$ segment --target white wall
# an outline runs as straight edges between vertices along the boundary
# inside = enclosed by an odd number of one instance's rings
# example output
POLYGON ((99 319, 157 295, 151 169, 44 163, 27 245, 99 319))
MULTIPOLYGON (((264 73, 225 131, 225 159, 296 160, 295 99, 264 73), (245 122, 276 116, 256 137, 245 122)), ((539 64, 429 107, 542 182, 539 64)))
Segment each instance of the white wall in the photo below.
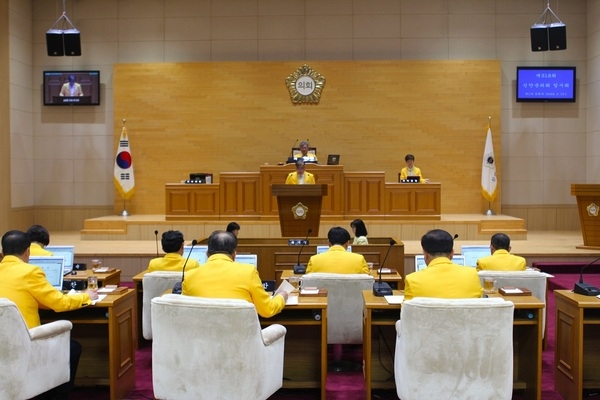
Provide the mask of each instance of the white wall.
POLYGON ((569 190, 572 182, 598 183, 600 163, 600 30, 600 2, 589 0, 550 1, 550 6, 567 26, 568 46, 566 51, 530 52, 529 28, 544 10, 545 1, 537 0, 142 0, 67 0, 67 15, 81 32, 83 56, 79 57, 47 57, 44 32, 52 26, 62 11, 62 0, 11 1, 11 13, 18 17, 11 19, 11 114, 12 206, 81 206, 112 205, 113 129, 114 117, 112 99, 112 65, 116 63, 246 60, 447 59, 500 59, 502 63, 502 132, 493 129, 493 135, 502 135, 502 201, 504 205, 575 204, 569 190), (517 104, 514 99, 514 78, 516 65, 575 65, 578 69, 578 98, 575 104, 517 104), (71 69, 101 69, 101 107, 42 107, 42 70, 71 69))

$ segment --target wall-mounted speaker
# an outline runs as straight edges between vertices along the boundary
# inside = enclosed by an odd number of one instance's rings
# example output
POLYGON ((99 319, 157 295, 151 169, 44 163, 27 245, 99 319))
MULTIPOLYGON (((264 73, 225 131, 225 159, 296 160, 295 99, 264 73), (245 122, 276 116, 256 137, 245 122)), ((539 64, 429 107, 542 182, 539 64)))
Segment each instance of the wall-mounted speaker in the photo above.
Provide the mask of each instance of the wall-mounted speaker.
POLYGON ((547 51, 549 47, 548 32, 548 27, 545 25, 535 25, 530 28, 531 47, 531 51, 535 52, 540 51, 547 51))
POLYGON ((47 31, 46 36, 47 52, 48 56, 64 56, 64 52, 63 37, 62 33, 59 31, 55 32, 47 31))
POLYGON ((81 56, 80 32, 77 29, 61 30, 51 29, 46 32, 46 36, 47 52, 48 56, 81 56))
POLYGON ((557 23, 549 24, 548 30, 549 38, 549 50, 553 51, 556 50, 563 50, 567 48, 566 25, 557 23))

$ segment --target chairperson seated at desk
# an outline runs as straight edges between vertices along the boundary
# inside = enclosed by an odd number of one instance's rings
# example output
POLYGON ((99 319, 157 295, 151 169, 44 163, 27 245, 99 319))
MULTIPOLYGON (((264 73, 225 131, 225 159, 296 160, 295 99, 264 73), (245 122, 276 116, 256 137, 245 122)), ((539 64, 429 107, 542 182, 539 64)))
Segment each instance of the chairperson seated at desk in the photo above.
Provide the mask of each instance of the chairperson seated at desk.
POLYGON ((289 174, 286 179, 285 184, 315 184, 316 182, 313 174, 305 171, 305 163, 301 160, 297 160, 295 164, 296 166, 296 171, 289 174))
POLYGON ((350 235, 348 231, 341 227, 332 227, 328 233, 328 241, 330 248, 324 253, 313 255, 309 260, 306 271, 307 274, 319 272, 343 274, 371 274, 363 254, 348 252, 347 249, 350 239, 350 235))
POLYGON ((150 261, 148 267, 148 272, 159 271, 170 271, 181 272, 185 263, 186 266, 186 271, 188 271, 199 267, 198 261, 192 258, 188 259, 186 265, 186 260, 183 256, 184 246, 184 237, 182 233, 178 231, 169 230, 162 234, 161 243, 163 251, 166 253, 164 257, 155 258, 150 261))
POLYGON ((491 256, 483 257, 477 260, 477 270, 514 271, 526 271, 526 261, 523 257, 511 254, 510 239, 508 235, 501 233, 496 233, 491 238, 490 250, 492 255, 491 256))
POLYGON ((404 300, 408 300, 414 297, 450 298, 480 298, 483 294, 483 290, 478 273, 475 268, 467 267, 452 263, 453 251, 453 238, 448 232, 438 229, 427 232, 421 239, 421 243, 427 268, 420 271, 408 274, 405 278, 404 300))
POLYGON ((257 269, 253 265, 234 262, 238 240, 232 233, 223 231, 215 231, 208 238, 208 261, 198 268, 186 273, 182 286, 182 294, 190 296, 217 298, 242 299, 254 304, 258 313, 261 317, 268 318, 280 313, 283 309, 288 297, 288 292, 282 291, 272 297, 264 288, 257 269))

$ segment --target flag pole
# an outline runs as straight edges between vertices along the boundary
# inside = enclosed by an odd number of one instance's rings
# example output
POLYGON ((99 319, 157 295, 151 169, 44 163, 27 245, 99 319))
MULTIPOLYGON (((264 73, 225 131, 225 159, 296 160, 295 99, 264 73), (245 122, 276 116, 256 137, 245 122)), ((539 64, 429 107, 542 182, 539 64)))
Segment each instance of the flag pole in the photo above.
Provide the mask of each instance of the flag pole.
MULTIPOLYGON (((496 215, 491 206, 491 198, 488 197, 488 209, 485 213, 486 216, 491 216, 496 215)), ((488 124, 489 122, 488 128, 491 129, 491 116, 488 116, 488 124)), ((491 174, 489 177, 488 175, 488 186, 489 188, 489 183, 491 183, 492 178, 491 174)))

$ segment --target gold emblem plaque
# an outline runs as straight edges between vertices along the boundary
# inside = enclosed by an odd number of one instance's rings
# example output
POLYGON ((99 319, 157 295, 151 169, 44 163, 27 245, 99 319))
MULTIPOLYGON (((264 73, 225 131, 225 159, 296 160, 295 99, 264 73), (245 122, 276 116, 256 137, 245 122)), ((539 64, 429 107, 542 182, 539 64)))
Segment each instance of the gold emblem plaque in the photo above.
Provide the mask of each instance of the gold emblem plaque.
POLYGON ((308 214, 308 207, 299 202, 291 209, 294 217, 294 219, 306 219, 308 214))
POLYGON ((286 85, 288 88, 292 102, 296 104, 301 103, 318 103, 325 83, 325 77, 314 70, 306 64, 304 64, 290 75, 286 79, 286 85))
POLYGON ((598 217, 599 213, 599 206, 593 203, 591 203, 591 204, 587 206, 587 211, 589 216, 598 217))

